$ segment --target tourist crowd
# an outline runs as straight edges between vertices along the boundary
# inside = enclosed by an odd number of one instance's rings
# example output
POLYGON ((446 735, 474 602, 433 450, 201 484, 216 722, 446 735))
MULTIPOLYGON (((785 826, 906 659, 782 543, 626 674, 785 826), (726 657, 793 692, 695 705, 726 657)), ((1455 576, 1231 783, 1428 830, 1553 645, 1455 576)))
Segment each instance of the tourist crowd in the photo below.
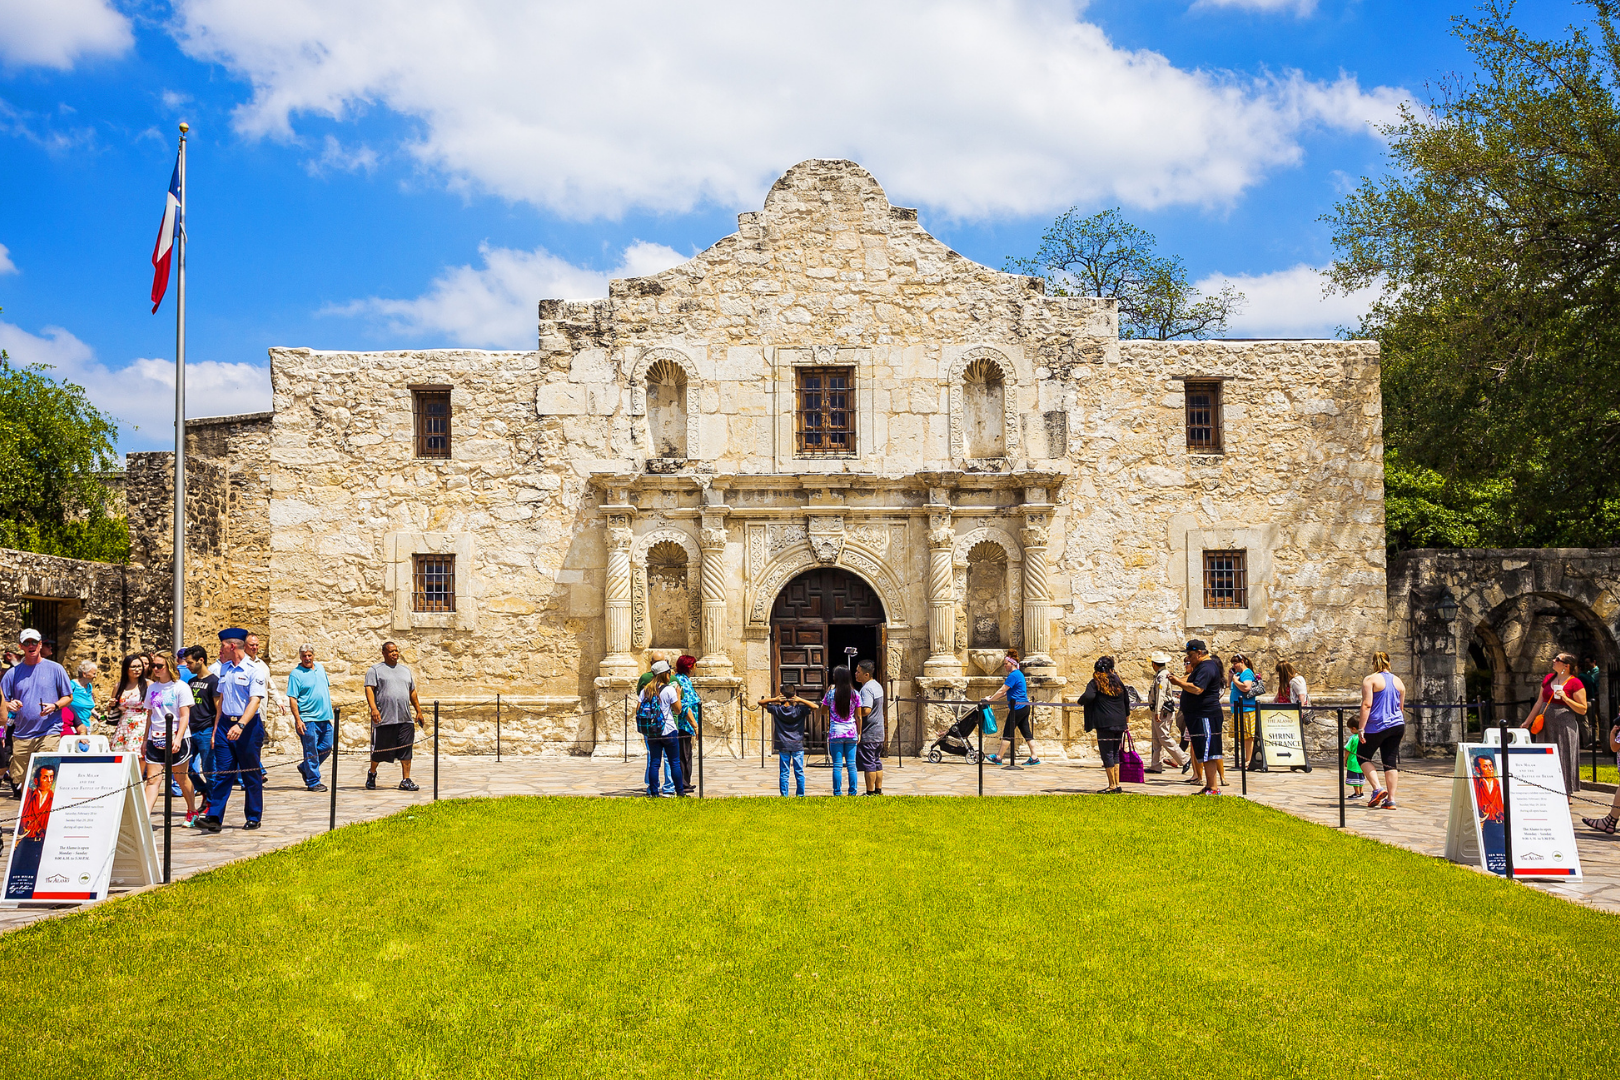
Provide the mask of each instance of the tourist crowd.
MULTIPOLYGON (((297 768, 308 792, 326 792, 320 769, 333 752, 335 719, 330 681, 311 644, 300 645, 298 662, 287 675, 284 698, 271 692, 271 674, 256 635, 237 627, 219 632, 218 659, 211 663, 203 646, 125 656, 112 690, 99 699, 95 688, 102 671, 94 661, 79 662, 73 679, 50 656, 38 630, 22 630, 18 652, 6 651, 0 687, 7 711, 5 776, 12 799, 20 798, 32 754, 53 749, 63 735, 104 735, 111 751, 139 754, 148 811, 154 806, 165 781, 186 804, 185 825, 218 834, 234 790, 243 790, 244 829, 261 827, 265 771, 260 755, 266 739, 266 713, 289 715, 304 752, 297 768)), ((364 687, 372 733, 367 789, 376 789, 379 763, 400 762, 400 790, 418 791, 410 776, 415 729, 427 727, 412 673, 394 642, 383 644, 381 661, 367 670, 364 687)))

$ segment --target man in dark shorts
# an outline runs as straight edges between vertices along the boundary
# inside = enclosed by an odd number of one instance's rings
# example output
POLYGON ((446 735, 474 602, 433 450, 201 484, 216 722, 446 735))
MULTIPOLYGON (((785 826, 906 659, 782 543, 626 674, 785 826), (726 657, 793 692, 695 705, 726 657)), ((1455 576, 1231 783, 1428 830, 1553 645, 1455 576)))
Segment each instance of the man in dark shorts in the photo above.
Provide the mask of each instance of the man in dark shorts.
POLYGON ((1224 779, 1222 736, 1223 718, 1221 696, 1224 680, 1221 663, 1208 655, 1205 641, 1193 638, 1186 643, 1187 678, 1170 675, 1170 681, 1183 691, 1181 702, 1194 759, 1203 763, 1204 786, 1198 794, 1219 795, 1224 779))
POLYGON ((425 720, 410 669, 400 661, 400 652, 396 643, 388 641, 382 647, 383 661, 369 669, 365 677, 365 691, 373 728, 371 761, 365 788, 376 789, 377 765, 385 761, 399 761, 403 770, 399 790, 418 791, 418 786, 410 779, 414 732, 411 718, 426 731, 425 720))
POLYGON ((863 658, 856 667, 855 678, 859 693, 861 722, 860 741, 857 747, 857 768, 864 773, 866 795, 882 795, 882 764, 881 752, 885 737, 885 698, 882 686, 875 678, 875 661, 863 658))

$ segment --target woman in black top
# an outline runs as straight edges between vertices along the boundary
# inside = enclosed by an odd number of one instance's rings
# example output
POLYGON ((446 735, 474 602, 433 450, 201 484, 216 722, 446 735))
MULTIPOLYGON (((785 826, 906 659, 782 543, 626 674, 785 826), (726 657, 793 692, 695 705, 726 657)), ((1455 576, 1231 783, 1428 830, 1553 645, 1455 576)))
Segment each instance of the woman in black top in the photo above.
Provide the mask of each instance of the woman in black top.
POLYGON ((1094 666, 1094 676, 1078 700, 1084 711, 1084 730, 1096 732, 1098 748, 1108 779, 1108 785, 1098 793, 1123 793, 1119 780, 1120 748, 1129 719, 1129 703, 1122 683, 1115 672, 1115 661, 1110 655, 1098 659, 1094 666))

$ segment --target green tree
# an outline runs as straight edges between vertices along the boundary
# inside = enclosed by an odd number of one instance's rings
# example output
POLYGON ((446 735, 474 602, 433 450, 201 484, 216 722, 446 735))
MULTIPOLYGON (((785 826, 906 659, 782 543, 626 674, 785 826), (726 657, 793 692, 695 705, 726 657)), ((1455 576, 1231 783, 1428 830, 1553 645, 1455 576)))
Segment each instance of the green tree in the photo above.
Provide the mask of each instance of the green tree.
POLYGON ((1620 44, 1613 0, 1588 0, 1590 27, 1571 27, 1561 40, 1534 40, 1512 23, 1513 4, 1505 1, 1482 5, 1479 18, 1453 20, 1479 67, 1476 76, 1441 84, 1426 108, 1408 107, 1386 130, 1392 169, 1383 179, 1367 179, 1329 215, 1340 254, 1328 275, 1338 289, 1382 288, 1359 333, 1382 343, 1387 490, 1407 502, 1391 510, 1391 544, 1426 543, 1445 535, 1491 546, 1608 545, 1620 538, 1620 111, 1620 44))
POLYGON ((1239 310, 1245 297, 1227 284, 1214 296, 1207 296, 1190 283, 1182 260, 1157 256, 1155 236, 1123 219, 1118 207, 1084 217, 1073 207, 1048 227, 1034 256, 1024 259, 1007 258, 1004 269, 1044 279, 1052 295, 1115 297, 1119 303, 1121 337, 1166 340, 1185 337, 1203 338, 1225 333, 1229 319, 1239 310))
POLYGON ((13 365, 7 353, 0 349, 0 546, 73 558, 125 563, 130 549, 127 522, 111 514, 112 495, 100 475, 117 467, 115 423, 90 404, 82 387, 50 378, 46 364, 13 365))

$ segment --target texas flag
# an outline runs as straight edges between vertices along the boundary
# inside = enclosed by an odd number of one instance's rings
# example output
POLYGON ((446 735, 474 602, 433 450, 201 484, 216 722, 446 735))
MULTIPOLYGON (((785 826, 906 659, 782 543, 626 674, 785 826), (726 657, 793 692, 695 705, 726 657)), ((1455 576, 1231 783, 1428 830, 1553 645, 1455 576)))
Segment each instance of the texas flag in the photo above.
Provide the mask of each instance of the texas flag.
POLYGON ((167 195, 164 214, 152 257, 154 273, 151 295, 154 313, 158 310, 169 280, 173 245, 183 226, 182 221, 183 193, 181 188, 180 167, 178 157, 167 195))

